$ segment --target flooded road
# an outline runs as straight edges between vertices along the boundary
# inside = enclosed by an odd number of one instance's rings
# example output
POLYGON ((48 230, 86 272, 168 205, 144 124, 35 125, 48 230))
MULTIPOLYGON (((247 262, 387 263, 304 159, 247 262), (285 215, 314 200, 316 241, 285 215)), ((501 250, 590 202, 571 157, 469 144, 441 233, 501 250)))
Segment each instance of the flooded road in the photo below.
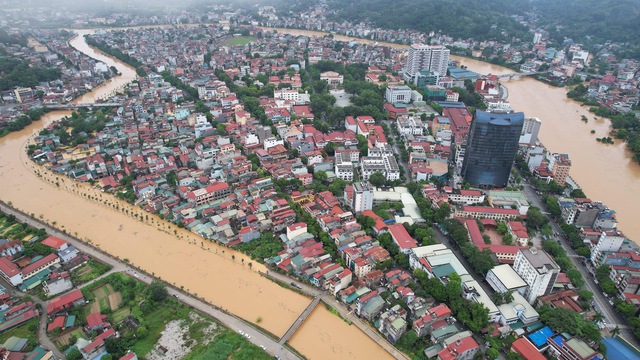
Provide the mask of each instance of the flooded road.
MULTIPOLYGON (((283 288, 257 273, 267 269, 241 253, 214 244, 190 232, 163 221, 157 217, 88 186, 49 172, 31 162, 26 155, 25 147, 33 136, 43 127, 71 113, 67 111, 52 112, 23 130, 0 139, 0 199, 25 212, 31 214, 132 264, 271 332, 281 337, 312 300, 297 293, 283 288)), ((296 340, 295 346, 301 346, 301 353, 310 358, 325 358, 339 347, 349 347, 349 352, 342 351, 341 358, 360 359, 386 359, 391 357, 356 327, 340 328, 341 320, 324 310, 334 319, 318 323, 323 333, 334 333, 334 327, 340 329, 339 336, 332 337, 333 341, 321 341, 302 335, 306 340, 296 340)), ((88 55, 117 68, 122 75, 114 78, 73 102, 90 103, 109 95, 135 78, 134 69, 89 47, 80 36, 71 40, 71 45, 88 55)), ((81 36, 92 31, 80 30, 81 36)))

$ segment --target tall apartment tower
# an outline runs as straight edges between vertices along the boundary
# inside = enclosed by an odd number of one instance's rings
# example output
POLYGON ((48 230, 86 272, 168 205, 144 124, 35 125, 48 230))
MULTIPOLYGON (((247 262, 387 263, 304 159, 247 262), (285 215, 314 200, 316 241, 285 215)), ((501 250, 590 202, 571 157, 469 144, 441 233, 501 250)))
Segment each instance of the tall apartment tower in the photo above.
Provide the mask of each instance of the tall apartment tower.
POLYGON ((475 187, 489 188, 496 187, 503 187, 507 185, 513 163, 518 149, 520 136, 524 122, 524 113, 492 113, 481 111, 476 111, 475 118, 472 122, 467 141, 466 150, 461 173, 464 181, 475 187))
POLYGON ((545 252, 532 247, 531 249, 520 249, 517 253, 513 268, 518 275, 527 283, 529 287, 525 293, 525 297, 530 304, 534 303, 537 297, 549 294, 553 289, 555 282, 560 271, 559 267, 551 257, 545 252))
POLYGON ((529 117, 525 118, 519 142, 521 144, 528 144, 532 147, 536 145, 539 133, 541 126, 541 120, 536 117, 529 117))
POLYGON ((542 34, 538 32, 537 32, 535 33, 534 34, 533 43, 536 44, 537 44, 541 41, 542 37, 542 34))
POLYGON ((353 184, 353 189, 354 191, 352 207, 355 213, 359 214, 366 210, 371 210, 373 205, 373 188, 369 182, 365 181, 366 182, 357 182, 353 184))
POLYGON ((554 177, 554 181, 560 186, 565 186, 567 177, 569 176, 569 172, 571 167, 571 161, 568 154, 554 154, 552 158, 551 171, 554 177))
POLYGON ((434 46, 422 44, 415 44, 410 47, 403 75, 405 81, 412 83, 416 83, 416 75, 423 71, 431 71, 440 76, 446 76, 449 59, 450 50, 445 47, 440 45, 434 46))

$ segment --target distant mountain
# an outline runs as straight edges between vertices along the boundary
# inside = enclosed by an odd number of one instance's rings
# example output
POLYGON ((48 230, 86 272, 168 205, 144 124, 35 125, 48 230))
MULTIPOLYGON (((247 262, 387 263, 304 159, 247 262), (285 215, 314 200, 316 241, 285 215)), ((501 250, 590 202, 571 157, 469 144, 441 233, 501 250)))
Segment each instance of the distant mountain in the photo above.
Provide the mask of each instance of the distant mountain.
POLYGON ((482 0, 406 0, 399 2, 384 0, 327 0, 327 4, 336 12, 331 20, 345 20, 357 22, 366 20, 379 27, 394 29, 409 28, 425 32, 439 31, 457 38, 472 38, 480 40, 489 40, 510 41, 514 38, 530 41, 530 36, 524 26, 514 19, 513 15, 524 16, 528 19, 535 18, 535 23, 549 31, 552 39, 560 44, 566 37, 590 47, 596 44, 602 44, 608 40, 628 44, 617 52, 621 55, 640 58, 640 0, 482 0))
POLYGON ((438 31, 456 38, 473 38, 481 40, 490 40, 511 41, 514 37, 529 41, 526 27, 514 20, 511 15, 524 15, 523 9, 528 7, 528 1, 524 0, 453 1, 449 0, 408 0, 400 1, 376 0, 330 0, 326 3, 337 12, 332 20, 344 20, 357 22, 366 20, 382 28, 396 29, 409 28, 425 32, 438 31))
POLYGON ((640 58, 640 1, 636 0, 537 0, 530 3, 531 11, 540 15, 538 23, 549 31, 552 38, 560 42, 565 37, 572 39, 576 42, 591 46, 609 41, 628 44, 617 51, 621 55, 627 57, 640 58))

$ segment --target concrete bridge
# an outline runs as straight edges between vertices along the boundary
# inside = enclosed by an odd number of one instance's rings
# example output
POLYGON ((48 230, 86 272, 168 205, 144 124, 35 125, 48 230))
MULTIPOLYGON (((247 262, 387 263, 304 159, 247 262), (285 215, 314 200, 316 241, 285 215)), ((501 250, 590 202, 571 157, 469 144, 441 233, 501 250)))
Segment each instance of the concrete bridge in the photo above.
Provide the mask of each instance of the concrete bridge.
POLYGON ((70 104, 44 104, 43 107, 48 109, 55 110, 74 110, 85 107, 88 108, 99 108, 120 107, 124 105, 121 103, 82 103, 74 104, 68 103, 70 104))
POLYGON ((514 79, 519 79, 526 76, 531 76, 539 74, 545 73, 548 71, 543 71, 539 72, 532 72, 512 73, 504 74, 500 75, 496 75, 499 80, 505 79, 509 80, 514 79))
POLYGON ((319 303, 324 295, 325 295, 326 291, 315 296, 313 300, 301 314, 293 323, 287 331, 278 342, 281 345, 286 343, 293 335, 303 323, 306 319, 316 307, 319 303))

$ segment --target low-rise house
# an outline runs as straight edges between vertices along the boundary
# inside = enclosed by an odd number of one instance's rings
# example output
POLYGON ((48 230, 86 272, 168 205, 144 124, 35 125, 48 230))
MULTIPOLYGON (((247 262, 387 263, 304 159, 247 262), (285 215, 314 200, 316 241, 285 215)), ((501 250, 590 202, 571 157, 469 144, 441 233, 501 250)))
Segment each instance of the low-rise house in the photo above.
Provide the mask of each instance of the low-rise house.
POLYGON ((71 289, 74 286, 68 273, 64 272, 65 273, 54 273, 50 274, 50 278, 42 283, 44 292, 48 296, 54 296, 61 293, 65 292, 71 289))
POLYGON ((47 314, 50 315, 66 310, 85 303, 85 300, 81 292, 78 288, 77 290, 71 292, 60 297, 53 299, 48 303, 47 308, 47 314))
POLYGON ((437 360, 469 360, 473 359, 476 353, 479 349, 479 344, 470 336, 458 340, 449 344, 442 350, 438 353, 437 360))

